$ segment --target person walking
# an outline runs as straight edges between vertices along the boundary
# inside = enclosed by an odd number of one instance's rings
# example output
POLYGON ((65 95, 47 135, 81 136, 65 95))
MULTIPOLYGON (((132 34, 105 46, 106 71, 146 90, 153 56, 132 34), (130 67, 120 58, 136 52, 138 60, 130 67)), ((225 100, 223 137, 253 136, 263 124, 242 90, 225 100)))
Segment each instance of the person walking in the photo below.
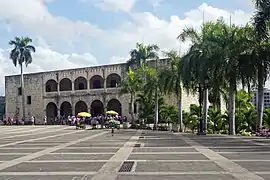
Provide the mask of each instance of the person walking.
POLYGON ((114 135, 114 129, 116 125, 116 123, 114 119, 112 117, 111 124, 111 133, 113 137, 114 135))

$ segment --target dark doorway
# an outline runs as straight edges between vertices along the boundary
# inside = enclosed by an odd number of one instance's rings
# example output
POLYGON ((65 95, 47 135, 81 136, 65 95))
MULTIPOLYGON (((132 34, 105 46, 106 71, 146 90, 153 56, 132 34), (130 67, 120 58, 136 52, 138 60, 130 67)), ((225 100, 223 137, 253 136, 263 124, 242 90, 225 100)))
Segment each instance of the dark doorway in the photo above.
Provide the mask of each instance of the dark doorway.
POLYGON ((104 114, 104 108, 103 104, 100 100, 96 100, 92 102, 91 107, 91 115, 93 116, 97 116, 103 114, 104 114))

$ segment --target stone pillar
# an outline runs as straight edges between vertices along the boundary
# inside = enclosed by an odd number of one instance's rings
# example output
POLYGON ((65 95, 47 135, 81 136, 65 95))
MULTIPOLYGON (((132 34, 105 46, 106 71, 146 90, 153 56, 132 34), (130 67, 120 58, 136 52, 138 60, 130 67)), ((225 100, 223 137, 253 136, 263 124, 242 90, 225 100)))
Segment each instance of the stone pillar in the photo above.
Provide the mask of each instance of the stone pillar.
POLYGON ((57 110, 57 116, 60 118, 61 117, 60 112, 60 107, 58 107, 57 110))
POLYGON ((106 83, 106 75, 104 67, 102 70, 103 74, 103 87, 104 85, 103 89, 104 89, 103 95, 103 99, 104 113, 106 113, 107 109, 107 103, 105 102, 107 102, 106 98, 107 94, 106 83))
POLYGON ((75 89, 74 86, 74 81, 72 81, 72 92, 73 94, 75 89))

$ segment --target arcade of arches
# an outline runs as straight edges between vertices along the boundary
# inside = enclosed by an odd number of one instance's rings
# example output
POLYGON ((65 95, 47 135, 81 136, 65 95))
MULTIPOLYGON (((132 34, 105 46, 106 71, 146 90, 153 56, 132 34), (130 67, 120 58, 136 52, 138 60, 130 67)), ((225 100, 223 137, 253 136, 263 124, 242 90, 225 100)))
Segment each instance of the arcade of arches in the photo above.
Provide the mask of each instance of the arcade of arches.
POLYGON ((47 81, 45 86, 46 92, 56 92, 57 90, 57 82, 56 81, 51 79, 52 80, 49 80, 47 81))
POLYGON ((78 101, 75 105, 75 114, 77 114, 81 112, 88 112, 88 108, 86 103, 83 101, 78 101))
POLYGON ((122 114, 122 110, 121 103, 116 99, 112 99, 108 102, 107 106, 107 110, 109 111, 112 110, 117 112, 117 114, 118 112, 120 116, 122 114))
POLYGON ((96 116, 99 115, 104 114, 104 107, 103 103, 99 100, 96 100, 92 102, 91 105, 91 114, 92 116, 96 116))
POLYGON ((112 88, 116 87, 120 84, 121 80, 121 78, 118 74, 114 73, 109 75, 108 74, 106 81, 106 87, 108 88, 112 88))
POLYGON ((46 113, 48 124, 53 124, 54 120, 54 118, 58 116, 57 107, 57 105, 55 103, 51 102, 47 104, 46 109, 46 113))
POLYGON ((97 75, 93 76, 90 80, 90 89, 97 89, 104 88, 104 80, 101 76, 97 75))
POLYGON ((60 107, 60 115, 65 117, 73 115, 72 114, 72 105, 68 102, 66 101, 62 103, 60 107))
MULTIPOLYGON (((72 81, 68 78, 63 78, 59 83, 59 90, 62 91, 72 91, 72 89, 77 90, 84 90, 88 89, 88 83, 86 78, 82 77, 78 77, 74 82, 74 88, 72 88, 72 81)), ((109 74, 106 79, 106 88, 114 88, 116 87, 120 84, 121 80, 121 76, 115 73, 111 73, 113 74, 109 74)), ((90 89, 97 89, 104 88, 104 78, 99 75, 95 75, 90 79, 89 84, 90 82, 90 89)), ((58 84, 55 80, 51 79, 47 81, 45 85, 46 92, 56 92, 58 89, 58 84)))
MULTIPOLYGON (((104 114, 104 107, 103 103, 99 100, 96 100, 91 103, 91 112, 90 112, 92 116, 96 116, 102 114, 104 114)), ((51 102, 47 104, 46 109, 46 117, 52 119, 58 116, 58 113, 57 106, 55 103, 51 102)), ((68 115, 73 115, 72 112, 73 112, 71 103, 64 101, 60 106, 60 116, 65 117, 70 116, 68 115)), ((121 115, 122 114, 122 110, 121 103, 116 99, 112 99, 108 102, 107 107, 107 111, 112 110, 117 112, 121 115)), ((88 108, 87 104, 83 101, 79 101, 75 104, 74 109, 75 107, 75 114, 77 114, 80 112, 88 112, 88 108)))
POLYGON ((78 77, 74 82, 74 89, 77 90, 83 90, 87 89, 87 79, 83 77, 78 77))
POLYGON ((71 91, 72 89, 72 83, 70 79, 66 78, 65 78, 61 80, 60 83, 60 91, 71 91))

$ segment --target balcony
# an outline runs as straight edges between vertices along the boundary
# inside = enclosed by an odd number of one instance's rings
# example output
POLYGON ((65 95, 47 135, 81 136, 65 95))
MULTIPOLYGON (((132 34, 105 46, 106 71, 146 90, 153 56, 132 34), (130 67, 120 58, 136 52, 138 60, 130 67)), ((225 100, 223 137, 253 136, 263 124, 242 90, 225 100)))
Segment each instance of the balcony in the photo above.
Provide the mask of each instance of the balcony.
POLYGON ((46 93, 44 97, 45 98, 56 98, 58 96, 58 92, 56 91, 54 92, 46 92, 46 93))

